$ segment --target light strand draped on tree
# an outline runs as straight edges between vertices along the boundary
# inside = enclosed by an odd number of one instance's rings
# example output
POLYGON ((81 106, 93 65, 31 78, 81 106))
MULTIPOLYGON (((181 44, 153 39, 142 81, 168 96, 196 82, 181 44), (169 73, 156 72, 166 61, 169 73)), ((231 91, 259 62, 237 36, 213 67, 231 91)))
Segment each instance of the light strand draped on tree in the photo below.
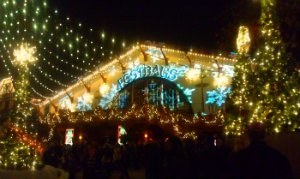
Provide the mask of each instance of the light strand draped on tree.
POLYGON ((32 114, 33 108, 30 102, 31 98, 29 88, 29 80, 28 76, 29 70, 29 63, 33 63, 37 60, 35 56, 35 47, 32 47, 28 44, 22 44, 17 45, 13 53, 14 58, 12 59, 12 63, 17 69, 17 74, 14 80, 15 91, 14 96, 15 102, 15 106, 12 110, 10 115, 10 119, 6 123, 6 132, 1 136, 0 149, 0 156, 1 160, 0 165, 1 168, 10 169, 34 169, 39 162, 38 152, 36 148, 38 145, 35 139, 37 136, 32 114))
POLYGON ((234 114, 227 122, 225 129, 226 134, 230 134, 241 135, 247 126, 253 122, 259 122, 264 123, 268 132, 279 132, 283 130, 288 130, 295 131, 299 126, 300 121, 299 116, 300 107, 299 90, 299 75, 294 68, 289 66, 290 58, 286 51, 285 46, 281 39, 281 35, 279 29, 279 20, 276 15, 276 0, 262 0, 261 5, 262 9, 260 21, 261 27, 261 41, 253 60, 250 60, 248 54, 244 52, 239 53, 238 57, 238 61, 235 67, 236 75, 233 81, 233 92, 231 95, 231 101, 233 101, 235 108, 232 113, 234 114))

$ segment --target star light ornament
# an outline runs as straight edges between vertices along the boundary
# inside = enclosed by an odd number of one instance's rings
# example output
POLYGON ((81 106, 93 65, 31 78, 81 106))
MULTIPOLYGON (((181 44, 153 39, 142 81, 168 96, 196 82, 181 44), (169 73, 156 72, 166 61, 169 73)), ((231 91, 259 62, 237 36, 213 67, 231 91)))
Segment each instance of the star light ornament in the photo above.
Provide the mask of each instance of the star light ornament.
POLYGON ((12 64, 15 66, 19 66, 23 67, 27 69, 28 67, 27 65, 30 63, 34 63, 38 60, 37 59, 35 56, 36 51, 36 47, 30 45, 26 43, 22 43, 18 48, 14 50, 13 55, 14 55, 14 59, 12 60, 12 64))

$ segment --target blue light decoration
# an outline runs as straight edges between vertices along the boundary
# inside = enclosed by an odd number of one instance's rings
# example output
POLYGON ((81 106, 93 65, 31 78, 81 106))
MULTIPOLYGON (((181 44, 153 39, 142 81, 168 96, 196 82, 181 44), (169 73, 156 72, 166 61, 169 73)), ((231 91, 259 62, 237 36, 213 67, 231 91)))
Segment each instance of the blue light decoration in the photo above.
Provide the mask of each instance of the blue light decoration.
POLYGON ((114 98, 118 93, 119 91, 117 85, 113 84, 112 85, 110 92, 106 95, 102 97, 99 103, 99 106, 104 109, 108 109, 110 104, 112 103, 114 98))
MULTIPOLYGON (((189 66, 180 66, 178 67, 174 65, 166 66, 155 65, 155 66, 144 65, 140 65, 126 72, 118 81, 117 85, 113 84, 109 93, 101 98, 100 103, 99 101, 99 106, 104 109, 108 109, 112 103, 116 95, 127 85, 135 80, 147 77, 158 77, 166 79, 170 81, 176 81, 179 77, 183 77, 188 70, 189 70, 189 66)), ((156 83, 151 83, 145 89, 144 93, 148 95, 149 92, 153 92, 151 94, 152 103, 159 103, 159 102, 163 105, 167 105, 171 108, 175 108, 174 100, 176 97, 175 91, 164 91, 164 87, 159 88, 156 83)), ((187 97, 189 103, 192 103, 192 98, 191 100, 192 93, 196 89, 191 89, 180 86, 180 88, 187 97)), ((128 98, 128 94, 122 92, 119 99, 119 106, 122 110, 126 105, 126 102, 128 98)), ((177 107, 183 102, 179 101, 181 102, 177 102, 177 107)))
POLYGON ((152 82, 149 84, 148 85, 148 100, 150 104, 157 105, 158 101, 159 101, 158 96, 158 91, 159 91, 156 83, 152 82))
POLYGON ((183 77, 190 67, 186 66, 180 66, 178 67, 174 65, 166 66, 156 65, 152 67, 153 66, 145 65, 140 65, 135 68, 128 71, 118 80, 118 89, 120 90, 126 86, 128 84, 138 79, 146 77, 160 77, 166 79, 170 81, 176 81, 179 77, 183 77))
POLYGON ((76 110, 77 109, 79 111, 88 111, 92 110, 92 103, 91 99, 86 99, 91 97, 86 96, 90 94, 87 93, 84 93, 81 97, 78 97, 77 102, 76 110))
POLYGON ((191 104, 192 102, 192 95, 195 90, 194 88, 186 88, 182 86, 179 84, 177 84, 178 88, 182 90, 183 92, 187 97, 189 103, 191 104))
POLYGON ((231 92, 231 87, 220 87, 215 90, 207 91, 208 98, 206 102, 204 103, 209 104, 214 104, 216 103, 218 107, 221 107, 225 102, 226 97, 227 99, 228 94, 232 93, 231 92))
POLYGON ((128 102, 128 100, 129 96, 127 91, 123 92, 122 92, 119 97, 120 97, 119 104, 120 109, 124 109, 128 102))

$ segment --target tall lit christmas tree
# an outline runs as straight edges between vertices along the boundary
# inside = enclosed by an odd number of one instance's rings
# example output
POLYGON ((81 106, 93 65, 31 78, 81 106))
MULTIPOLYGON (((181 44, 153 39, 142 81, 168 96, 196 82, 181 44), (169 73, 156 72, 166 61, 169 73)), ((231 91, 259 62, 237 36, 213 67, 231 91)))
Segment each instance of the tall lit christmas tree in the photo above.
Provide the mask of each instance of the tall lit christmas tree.
MULTIPOLYGON (((111 38, 102 31, 100 34, 92 29, 84 29, 82 23, 78 23, 72 22, 70 18, 64 17, 55 9, 49 7, 48 0, 6 0, 0 2, 0 57, 9 75, 13 77, 15 92, 15 99, 16 107, 11 113, 10 117, 4 124, 0 124, 0 168, 19 168, 23 169, 34 168, 37 162, 36 151, 41 152, 41 147, 35 139, 36 134, 30 101, 32 96, 47 100, 51 96, 57 94, 57 90, 62 88, 66 89, 70 87, 69 81, 78 81, 81 77, 87 73, 91 73, 97 68, 103 59, 111 59, 114 55, 113 50, 125 47, 125 42, 119 43, 115 38, 111 38), (33 65, 29 69, 29 64, 33 65)), ((40 105, 36 101, 34 105, 40 105)))
POLYGON ((262 9, 260 21, 261 25, 261 41, 256 53, 252 59, 247 55, 248 50, 242 50, 247 47, 238 39, 238 47, 239 53, 237 57, 238 61, 235 67, 236 74, 233 81, 233 91, 231 95, 231 101, 235 104, 232 111, 233 116, 228 119, 225 129, 226 134, 230 134, 241 135, 247 126, 253 122, 260 122, 264 124, 268 132, 273 133, 277 133, 283 130, 295 131, 300 125, 299 113, 300 109, 299 74, 293 67, 289 66, 290 60, 284 44, 281 39, 279 28, 279 20, 276 15, 276 0, 261 0, 261 9, 262 9))
POLYGON ((14 84, 15 88, 15 106, 11 113, 10 118, 6 122, 6 131, 2 134, 1 138, 0 147, 0 156, 1 160, 0 165, 1 168, 10 169, 34 169, 38 162, 38 152, 41 148, 38 143, 34 138, 37 136, 35 127, 32 122, 31 118, 33 109, 30 102, 29 81, 28 75, 29 71, 29 64, 34 63, 37 59, 35 56, 36 49, 28 44, 24 44, 22 43, 17 46, 13 53, 14 58, 11 63, 17 68, 17 73, 14 84))

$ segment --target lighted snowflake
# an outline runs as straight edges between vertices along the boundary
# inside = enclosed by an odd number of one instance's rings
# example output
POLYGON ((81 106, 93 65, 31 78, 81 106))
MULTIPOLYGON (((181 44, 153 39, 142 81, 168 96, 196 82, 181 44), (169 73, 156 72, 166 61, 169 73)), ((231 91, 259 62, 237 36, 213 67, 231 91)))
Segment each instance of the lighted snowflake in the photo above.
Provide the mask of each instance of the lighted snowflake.
POLYGON ((26 43, 22 43, 19 48, 15 49, 13 53, 14 57, 13 61, 12 59, 12 64, 14 65, 18 65, 26 67, 28 63, 33 63, 37 61, 37 58, 35 56, 36 51, 36 47, 32 47, 28 44, 26 43))
POLYGON ((231 87, 225 88, 227 87, 220 87, 222 88, 218 88, 215 90, 207 91, 208 97, 208 98, 206 102, 206 104, 214 104, 216 103, 219 107, 223 105, 221 104, 224 104, 226 99, 229 93, 230 95, 231 91, 231 87))
POLYGON ((189 69, 186 73, 186 79, 189 81, 195 81, 199 79, 200 75, 200 70, 198 69, 193 68, 189 69))
POLYGON ((117 85, 113 84, 112 85, 110 92, 106 95, 102 97, 99 103, 99 106, 104 109, 108 109, 110 104, 112 103, 114 98, 119 91, 117 87, 117 85))
POLYGON ((182 90, 184 94, 184 96, 185 94, 187 98, 189 103, 192 103, 192 95, 195 90, 194 88, 190 89, 191 88, 186 88, 182 86, 179 84, 177 84, 178 88, 182 90))
POLYGON ((85 92, 81 97, 78 97, 78 100, 76 108, 77 109, 80 111, 87 111, 92 110, 93 95, 92 95, 89 93, 85 92))
POLYGON ((76 111, 75 110, 75 107, 73 103, 72 104, 70 97, 68 96, 67 96, 63 97, 63 98, 59 100, 59 105, 61 109, 68 109, 72 112, 76 111))

